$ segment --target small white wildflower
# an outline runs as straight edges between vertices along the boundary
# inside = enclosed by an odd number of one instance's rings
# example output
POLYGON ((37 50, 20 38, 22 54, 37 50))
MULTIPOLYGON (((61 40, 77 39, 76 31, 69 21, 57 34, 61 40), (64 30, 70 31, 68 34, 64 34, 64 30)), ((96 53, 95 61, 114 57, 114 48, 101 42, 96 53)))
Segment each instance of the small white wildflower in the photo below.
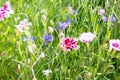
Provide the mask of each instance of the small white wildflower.
POLYGON ((36 45, 34 44, 32 44, 28 46, 28 51, 29 49, 30 53, 33 53, 36 47, 36 45))
POLYGON ((43 51, 40 55, 40 58, 45 58, 45 55, 43 51))
POLYGON ((50 70, 43 70, 43 74, 47 77, 49 77, 50 73, 52 73, 52 71, 50 70))

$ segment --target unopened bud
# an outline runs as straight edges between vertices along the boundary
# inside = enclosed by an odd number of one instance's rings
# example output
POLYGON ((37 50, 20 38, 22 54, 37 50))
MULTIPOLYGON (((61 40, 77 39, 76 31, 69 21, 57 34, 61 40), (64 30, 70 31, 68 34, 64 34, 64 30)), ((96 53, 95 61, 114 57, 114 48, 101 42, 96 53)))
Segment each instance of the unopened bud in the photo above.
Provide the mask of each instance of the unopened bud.
POLYGON ((46 15, 42 15, 42 18, 41 16, 42 21, 46 21, 47 17, 46 19, 46 15))
POLYGON ((49 33, 51 33, 55 30, 53 28, 49 26, 48 29, 49 33))
POLYGON ((31 62, 30 58, 27 58, 29 59, 27 60, 29 65, 31 62))
POLYGON ((6 51, 3 51, 2 54, 2 56, 5 56, 6 55, 6 51))
POLYGON ((50 24, 53 25, 54 25, 54 24, 53 20, 50 20, 50 24))
POLYGON ((87 79, 91 79, 92 74, 90 72, 86 72, 84 75, 85 78, 87 79))
POLYGON ((61 32, 59 34, 59 38, 62 39, 63 39, 65 35, 63 34, 65 33, 61 32))

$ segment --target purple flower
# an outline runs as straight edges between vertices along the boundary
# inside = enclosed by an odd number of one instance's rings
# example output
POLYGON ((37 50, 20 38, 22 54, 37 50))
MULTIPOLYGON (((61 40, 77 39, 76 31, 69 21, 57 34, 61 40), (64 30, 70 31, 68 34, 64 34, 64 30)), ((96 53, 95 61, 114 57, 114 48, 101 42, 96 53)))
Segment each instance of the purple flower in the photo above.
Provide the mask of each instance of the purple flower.
POLYGON ((108 22, 108 18, 106 16, 102 16, 102 20, 106 22, 107 20, 108 22))
POLYGON ((43 35, 42 38, 44 42, 51 42, 53 39, 51 34, 46 34, 48 35, 43 35))
POLYGON ((116 18, 115 17, 111 15, 110 18, 111 22, 117 21, 116 20, 116 18))
MULTIPOLYGON (((109 18, 111 23, 116 21, 116 18, 115 17, 111 15, 110 18, 109 18)), ((106 22, 108 21, 108 17, 104 16, 102 16, 102 20, 106 22)))
POLYGON ((67 28, 70 24, 70 19, 67 19, 66 22, 60 22, 58 28, 57 29, 59 30, 67 28))

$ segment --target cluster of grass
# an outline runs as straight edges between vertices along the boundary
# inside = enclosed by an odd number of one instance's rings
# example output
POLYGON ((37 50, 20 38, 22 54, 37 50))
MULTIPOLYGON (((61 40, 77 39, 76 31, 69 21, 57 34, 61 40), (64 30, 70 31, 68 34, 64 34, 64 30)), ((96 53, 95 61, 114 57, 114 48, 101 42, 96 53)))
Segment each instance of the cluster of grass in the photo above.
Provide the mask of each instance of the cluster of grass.
MULTIPOLYGON (((116 51, 114 52, 109 52, 109 44, 106 42, 111 39, 120 39, 119 34, 120 36, 120 19, 119 21, 120 15, 120 10, 119 12, 120 6, 120 1, 116 0, 116 4, 114 0, 108 0, 109 5, 108 3, 107 5, 107 0, 9 0, 14 11, 14 14, 9 17, 11 18, 6 18, 5 20, 0 22, 0 80, 32 80, 36 78, 38 80, 71 80, 119 80, 120 78, 120 53, 116 51), (64 30, 66 38, 67 37, 72 37, 79 38, 80 34, 84 32, 92 32, 96 34, 96 38, 92 43, 91 41, 90 46, 86 46, 86 44, 79 41, 78 40, 78 45, 81 47, 77 50, 73 50, 69 52, 67 51, 63 51, 58 45, 60 40, 59 39, 58 34, 59 36, 59 32, 57 29, 59 22, 64 21, 68 18, 71 18, 71 22, 70 26, 66 29, 64 30), (36 44, 36 48, 34 52, 30 53, 27 47, 27 42, 22 41, 22 37, 25 34, 21 35, 17 35, 15 25, 16 25, 22 20, 26 18, 30 20, 29 21, 33 23, 32 27, 30 27, 30 34, 35 37, 34 43, 36 44), (48 26, 52 26, 55 30, 52 34, 54 39, 53 42, 52 42, 47 45, 43 45, 42 35, 44 35, 45 31, 48 27, 48 26), (109 24, 111 23, 102 21, 101 17, 102 16, 98 15, 98 11, 99 7, 100 7, 106 10, 106 15, 110 17, 110 15, 114 15, 117 19, 118 20, 111 25, 109 24), (70 15, 67 9, 68 6, 70 6, 74 9, 78 11, 77 15, 70 15), (45 76, 43 72, 43 70, 48 70, 48 69, 52 71, 49 76, 45 76), (44 13, 47 17, 47 21, 43 23, 41 17, 44 13), (40 60, 39 56, 43 51, 45 54, 45 58, 41 59, 40 60), (55 24, 51 25, 50 21, 51 19, 54 23, 55 24), (42 11, 46 10, 46 14, 42 11), (73 20, 77 20, 76 24, 73 20), (17 19, 19 20, 14 20, 17 19)), ((0 0, 0 6, 3 6, 6 1, 7 0, 0 0)))

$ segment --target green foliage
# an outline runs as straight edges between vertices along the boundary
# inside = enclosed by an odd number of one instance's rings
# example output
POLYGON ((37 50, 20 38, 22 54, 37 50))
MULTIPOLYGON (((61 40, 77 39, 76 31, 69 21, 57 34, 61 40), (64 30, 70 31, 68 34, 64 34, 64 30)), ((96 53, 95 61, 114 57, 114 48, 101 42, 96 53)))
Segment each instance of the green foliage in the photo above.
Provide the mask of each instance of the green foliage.
MULTIPOLYGON (((14 15, 13 13, 10 17, 5 19, 5 20, 0 22, 0 80, 33 80, 34 76, 37 80, 119 80, 120 78, 120 52, 109 52, 109 50, 108 45, 104 46, 108 40, 113 39, 120 39, 119 34, 120 36, 120 19, 119 21, 120 13, 120 1, 116 0, 116 4, 115 5, 114 0, 109 0, 109 5, 110 6, 106 7, 106 0, 9 0, 11 4, 12 9, 14 10, 14 15), (64 30, 66 38, 67 37, 74 37, 79 38, 80 34, 83 32, 94 32, 97 36, 97 38, 93 41, 95 42, 91 42, 89 47, 84 43, 80 43, 82 42, 78 41, 78 45, 80 45, 80 49, 67 52, 62 50, 59 45, 59 32, 57 29, 59 22, 64 22, 67 18, 71 18, 71 23, 69 27, 65 30, 64 30), (36 48, 34 52, 30 53, 27 46, 29 43, 22 41, 22 36, 24 36, 24 34, 18 36, 16 32, 16 28, 15 25, 19 24, 20 21, 24 19, 24 18, 28 18, 30 22, 34 23, 33 24, 31 28, 30 26, 30 34, 35 37, 35 39, 34 43, 36 44, 36 48), (110 23, 104 22, 102 21, 101 16, 98 15, 98 10, 99 6, 100 6, 106 10, 106 12, 107 16, 114 15, 115 15, 117 19, 118 20, 112 24, 114 25, 110 25, 110 23), (52 34, 54 38, 53 42, 49 43, 45 47, 43 44, 42 35, 44 35, 46 30, 48 29, 48 26, 52 26, 55 30, 52 34), (78 11, 78 14, 76 15, 69 14, 67 10, 68 5, 69 6, 78 11), (48 78, 43 74, 43 70, 48 70, 46 69, 50 69, 52 72, 48 78), (44 23, 41 18, 44 13, 47 17, 47 19, 44 23), (39 58, 42 52, 44 52, 46 56, 43 59, 39 58), (53 20, 54 24, 52 25, 49 20, 53 20), (47 10, 47 13, 43 12, 43 10, 47 10), (73 20, 77 20, 76 24, 73 20), (14 20, 17 19, 19 20, 14 20)), ((0 0, 0 6, 3 6, 6 0, 0 0)))

